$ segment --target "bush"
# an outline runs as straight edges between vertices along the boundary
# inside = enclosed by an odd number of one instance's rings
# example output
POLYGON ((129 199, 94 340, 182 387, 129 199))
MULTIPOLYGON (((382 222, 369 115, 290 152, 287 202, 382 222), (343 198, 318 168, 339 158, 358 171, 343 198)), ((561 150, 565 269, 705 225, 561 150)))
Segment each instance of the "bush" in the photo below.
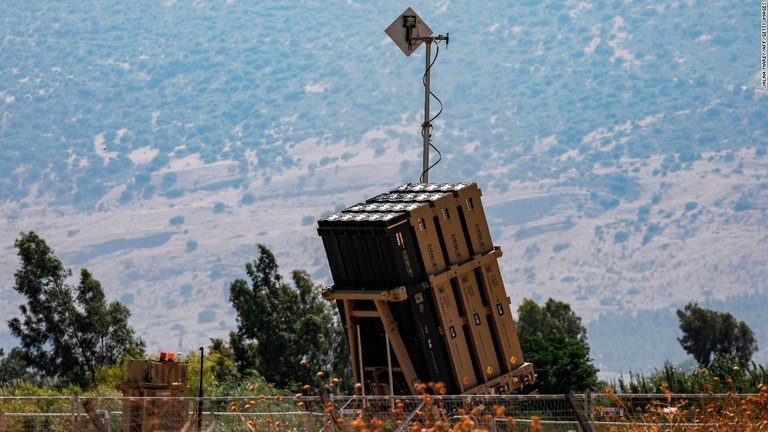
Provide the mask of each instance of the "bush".
POLYGON ((307 215, 302 218, 302 226, 307 226, 313 224, 314 220, 315 220, 313 216, 309 215, 307 215))
POLYGON ((242 196, 240 203, 244 205, 250 205, 254 203, 255 201, 255 197, 252 193, 248 192, 242 196))
POLYGON ((753 205, 747 198, 743 197, 741 197, 736 203, 734 207, 734 211, 739 212, 745 211, 753 209, 753 205))
POLYGON ((167 190, 169 189, 176 183, 177 179, 177 174, 172 172, 167 172, 169 173, 164 174, 162 178, 161 185, 161 189, 163 190, 167 190))
POLYGON ((170 218, 169 221, 170 225, 175 226, 181 226, 185 221, 185 217, 181 215, 180 215, 170 218))
POLYGON ((764 366, 753 363, 750 367, 742 368, 733 360, 722 356, 717 356, 708 369, 695 367, 687 369, 666 362, 661 369, 656 369, 648 375, 630 373, 628 382, 621 376, 612 385, 614 391, 624 393, 630 392, 640 394, 664 393, 664 389, 677 394, 707 394, 711 392, 716 393, 755 393, 762 384, 768 382, 768 371, 764 366))
POLYGON ((213 322, 216 320, 216 312, 210 309, 203 309, 199 314, 197 319, 197 323, 200 324, 205 324, 213 322))

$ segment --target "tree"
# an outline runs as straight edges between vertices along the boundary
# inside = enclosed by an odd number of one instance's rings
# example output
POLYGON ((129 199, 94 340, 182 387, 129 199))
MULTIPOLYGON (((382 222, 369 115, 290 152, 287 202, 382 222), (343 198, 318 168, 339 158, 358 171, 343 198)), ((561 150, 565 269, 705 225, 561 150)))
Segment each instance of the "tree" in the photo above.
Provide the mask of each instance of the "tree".
POLYGON ((242 279, 235 280, 230 286, 230 299, 237 314, 237 332, 230 335, 230 344, 239 372, 244 373, 253 368, 270 383, 279 388, 294 388, 302 384, 313 382, 316 371, 329 372, 343 379, 351 376, 348 354, 343 360, 338 353, 346 348, 346 340, 328 302, 321 298, 318 289, 305 271, 297 270, 292 271, 293 287, 282 282, 274 255, 266 246, 259 244, 259 257, 255 260, 244 265, 251 284, 242 279))
POLYGON ((29 369, 28 365, 21 357, 21 351, 18 347, 14 347, 7 355, 4 355, 4 350, 0 347, 0 388, 5 387, 15 381, 21 381, 32 382, 37 384, 37 380, 35 376, 29 369))
POLYGON ((524 299, 518 310, 518 321, 517 330, 520 335, 538 336, 546 339, 555 335, 562 334, 568 338, 577 340, 581 342, 586 342, 586 329, 581 323, 581 318, 576 315, 572 310, 569 304, 549 298, 543 308, 530 299, 524 299))
POLYGON ((211 338, 206 360, 209 364, 213 378, 217 382, 226 382, 238 378, 237 370, 233 359, 232 352, 222 339, 215 338, 211 338))
POLYGON ((533 363, 537 378, 532 388, 544 394, 563 394, 570 391, 581 392, 594 389, 597 385, 597 370, 591 363, 585 328, 581 323, 581 318, 576 315, 567 303, 549 299, 543 308, 530 299, 524 299, 518 310, 517 328, 523 353, 527 361, 533 363))
POLYGON ((532 336, 523 337, 521 342, 524 355, 527 360, 534 364, 534 368, 537 378, 532 387, 543 394, 564 394, 570 391, 581 392, 594 389, 597 383, 596 375, 597 369, 591 364, 588 345, 575 339, 568 338, 561 333, 547 338, 532 336))
POLYGON ((678 340, 685 351, 692 355, 700 365, 706 367, 710 365, 713 354, 729 357, 743 366, 747 366, 753 355, 758 349, 757 343, 752 331, 743 320, 739 322, 729 313, 723 313, 701 308, 695 303, 688 303, 683 310, 677 310, 677 314, 683 334, 678 340))
POLYGON ((129 325, 130 310, 117 301, 107 304, 101 284, 85 269, 80 270, 80 284, 75 288, 66 282, 72 271, 65 268, 45 241, 34 232, 21 233, 15 243, 21 262, 21 268, 16 272, 14 289, 26 298, 26 303, 19 306, 21 317, 12 318, 8 323, 11 333, 20 340, 19 358, 32 368, 42 373, 45 377, 86 388, 93 386, 96 382, 96 374, 100 367, 114 365, 127 355, 142 356, 145 344, 129 325))

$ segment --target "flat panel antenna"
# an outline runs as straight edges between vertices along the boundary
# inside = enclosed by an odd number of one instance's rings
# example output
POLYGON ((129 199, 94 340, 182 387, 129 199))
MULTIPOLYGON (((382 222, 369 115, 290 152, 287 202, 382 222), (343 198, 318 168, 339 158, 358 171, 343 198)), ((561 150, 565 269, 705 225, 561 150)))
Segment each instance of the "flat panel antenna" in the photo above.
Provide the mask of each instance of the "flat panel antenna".
POLYGON ((425 40, 422 38, 427 38, 432 35, 432 31, 427 24, 423 22, 413 9, 409 7, 396 19, 392 23, 385 31, 385 32, 404 53, 406 56, 410 56, 425 40))
POLYGON ((431 55, 431 44, 441 41, 445 41, 447 47, 449 40, 449 34, 432 36, 432 31, 413 9, 409 7, 384 31, 403 52, 406 56, 410 56, 423 42, 426 46, 425 65, 425 71, 423 80, 425 89, 424 112, 424 121, 422 125, 423 149, 423 167, 419 182, 428 184, 428 172, 431 167, 429 163, 429 151, 431 135, 431 122, 439 113, 434 117, 430 117, 430 96, 434 96, 430 90, 430 75, 431 67, 434 62, 431 55))

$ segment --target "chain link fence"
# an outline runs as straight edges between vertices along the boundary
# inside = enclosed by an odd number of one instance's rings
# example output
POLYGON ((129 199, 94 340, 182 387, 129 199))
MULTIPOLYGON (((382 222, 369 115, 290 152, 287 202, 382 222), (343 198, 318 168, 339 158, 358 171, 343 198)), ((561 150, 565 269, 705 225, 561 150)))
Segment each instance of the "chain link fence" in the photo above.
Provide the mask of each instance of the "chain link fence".
POLYGON ((0 397, 0 432, 177 432, 370 430, 375 431, 451 430, 522 431, 575 431, 584 429, 596 431, 673 430, 768 430, 768 403, 765 393, 749 395, 720 394, 716 395, 616 395, 610 394, 572 395, 570 403, 565 396, 551 395, 437 396, 433 395, 390 397, 319 396, 271 397, 175 398, 165 397, 143 398, 111 397, 0 397))
POLYGON ((665 395, 651 394, 600 394, 592 395, 590 405, 592 409, 591 417, 593 424, 608 426, 607 430, 621 431, 626 430, 682 430, 709 431, 713 430, 736 431, 768 431, 768 395, 762 392, 757 394, 675 394, 669 393, 665 395))

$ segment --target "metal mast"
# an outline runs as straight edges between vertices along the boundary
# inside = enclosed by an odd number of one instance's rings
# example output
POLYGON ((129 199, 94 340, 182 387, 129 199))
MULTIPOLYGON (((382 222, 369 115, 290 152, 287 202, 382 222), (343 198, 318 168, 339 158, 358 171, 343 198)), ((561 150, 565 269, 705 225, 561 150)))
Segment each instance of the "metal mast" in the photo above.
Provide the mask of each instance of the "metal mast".
POLYGON ((431 53, 431 43, 443 40, 448 44, 449 40, 449 34, 432 36, 432 31, 411 8, 407 8, 385 31, 407 56, 411 55, 422 42, 426 43, 424 83, 425 90, 424 95, 424 120, 422 124, 423 150, 423 158, 422 173, 418 182, 428 183, 428 172, 430 168, 429 159, 429 152, 431 133, 430 92, 430 79, 432 58, 431 53))
POLYGON ((431 135, 430 110, 430 79, 431 45, 432 41, 427 39, 426 44, 425 66, 424 85, 425 89, 424 104, 424 121, 422 125, 423 147, 423 164, 422 173, 420 177, 420 182, 424 183, 428 183, 429 159, 429 148, 431 135))

